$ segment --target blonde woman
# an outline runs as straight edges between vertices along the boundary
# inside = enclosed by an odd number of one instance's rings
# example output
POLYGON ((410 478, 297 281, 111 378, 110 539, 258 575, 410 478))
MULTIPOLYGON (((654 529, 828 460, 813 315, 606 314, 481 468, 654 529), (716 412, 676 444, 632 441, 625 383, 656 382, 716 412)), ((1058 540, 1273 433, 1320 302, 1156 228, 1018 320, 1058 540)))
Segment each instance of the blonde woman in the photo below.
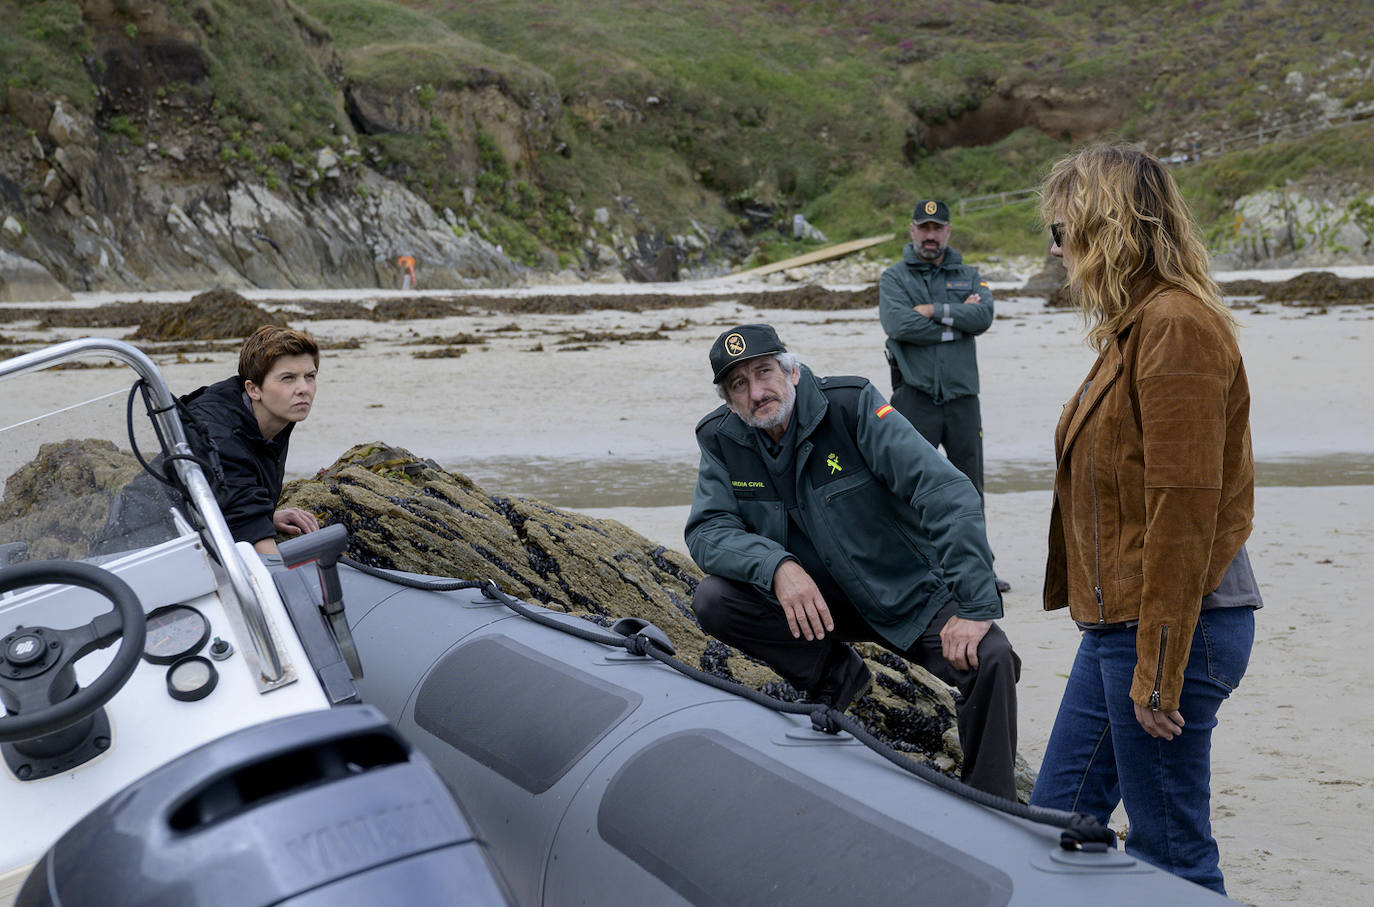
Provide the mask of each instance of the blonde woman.
POLYGON ((1052 253, 1061 257, 1098 361, 1068 399, 1056 429, 1056 467, 1044 600, 1046 610, 1066 608, 1081 631, 1080 644, 1031 801, 1034 805, 1093 813, 1104 826, 1118 803, 1124 803, 1129 821, 1126 852, 1224 894, 1224 885, 1210 823, 1210 752, 1217 711, 1246 670, 1254 634, 1254 612, 1262 603, 1245 548, 1253 517, 1253 464, 1248 419, 1249 393, 1232 317, 1221 300, 1188 210, 1170 174, 1154 156, 1127 147, 1095 146, 1057 162, 1042 188, 1041 215, 1051 225, 1052 253))

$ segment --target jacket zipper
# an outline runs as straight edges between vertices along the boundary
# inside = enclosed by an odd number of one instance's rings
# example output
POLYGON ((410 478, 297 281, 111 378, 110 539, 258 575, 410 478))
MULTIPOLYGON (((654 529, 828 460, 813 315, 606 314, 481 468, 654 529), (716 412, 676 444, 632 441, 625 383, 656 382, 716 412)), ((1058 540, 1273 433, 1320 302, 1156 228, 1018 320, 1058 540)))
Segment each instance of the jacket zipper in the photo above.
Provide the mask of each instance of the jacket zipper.
POLYGON ((1099 624, 1106 624, 1101 582, 1100 525, 1099 505, 1095 475, 1095 439, 1096 423, 1094 422, 1091 429, 1089 439, 1089 464, 1090 485, 1092 489, 1094 524, 1094 547, 1096 583, 1094 587, 1094 591, 1099 612, 1099 624))
POLYGON ((1163 664, 1165 658, 1169 625, 1162 625, 1160 631, 1160 642, 1159 657, 1154 687, 1149 699, 1150 708, 1156 710, 1160 709, 1161 696, 1160 692, 1163 664))
MULTIPOLYGON (((1095 445, 1096 423, 1094 419, 1089 432, 1089 474, 1092 491, 1094 526, 1094 551, 1096 584, 1093 588, 1099 613, 1099 624, 1106 624, 1102 590, 1100 536, 1100 504, 1096 486, 1095 465, 1095 445)), ((1111 377, 1112 382, 1121 373, 1122 367, 1119 362, 1116 371, 1111 377)))

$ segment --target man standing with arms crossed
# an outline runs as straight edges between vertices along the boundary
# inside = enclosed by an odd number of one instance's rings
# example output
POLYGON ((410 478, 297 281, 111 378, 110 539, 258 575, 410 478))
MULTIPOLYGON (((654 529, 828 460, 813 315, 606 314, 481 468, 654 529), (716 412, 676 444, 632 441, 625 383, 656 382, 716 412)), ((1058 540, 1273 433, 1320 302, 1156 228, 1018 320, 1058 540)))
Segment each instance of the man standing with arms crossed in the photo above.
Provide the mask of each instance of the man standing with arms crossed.
MULTIPOLYGON (((960 253, 948 246, 951 229, 950 211, 944 202, 927 198, 916 205, 908 230, 912 241, 903 248, 903 261, 888 268, 880 279, 879 318, 888 337, 886 344, 893 381, 892 405, 935 447, 942 447, 951 463, 969 478, 983 501, 983 445, 975 339, 993 323, 993 295, 974 267, 963 265, 960 253)), ((1010 592, 1010 584, 999 578, 995 581, 999 592, 1010 592)))

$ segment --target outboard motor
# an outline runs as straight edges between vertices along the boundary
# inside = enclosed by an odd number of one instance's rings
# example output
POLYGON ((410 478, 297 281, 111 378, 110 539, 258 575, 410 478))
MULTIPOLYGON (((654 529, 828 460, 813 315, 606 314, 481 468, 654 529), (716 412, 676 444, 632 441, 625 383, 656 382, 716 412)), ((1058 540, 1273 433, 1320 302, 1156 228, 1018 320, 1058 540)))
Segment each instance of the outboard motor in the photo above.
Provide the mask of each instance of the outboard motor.
POLYGON ((17 897, 16 907, 55 907, 90 904, 183 907, 190 905, 325 907, 332 905, 454 904, 509 905, 506 890, 444 784, 428 763, 371 706, 344 706, 268 722, 231 734, 179 757, 121 790, 75 825, 37 863, 17 897))

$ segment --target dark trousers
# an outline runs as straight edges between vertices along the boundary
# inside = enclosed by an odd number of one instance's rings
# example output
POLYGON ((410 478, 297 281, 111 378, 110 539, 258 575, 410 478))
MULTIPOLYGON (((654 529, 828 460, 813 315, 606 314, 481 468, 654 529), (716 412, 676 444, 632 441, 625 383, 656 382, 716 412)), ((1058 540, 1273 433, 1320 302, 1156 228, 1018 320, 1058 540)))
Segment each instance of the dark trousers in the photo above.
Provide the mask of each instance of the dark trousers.
POLYGON ((893 407, 907 419, 933 447, 943 447, 950 462, 971 480, 982 502, 983 494, 983 435, 978 395, 969 395, 937 403, 931 395, 904 383, 896 383, 891 400, 893 407))
POLYGON ((994 623, 978 647, 979 669, 963 671, 954 668, 942 655, 939 632, 958 608, 953 601, 940 611, 912 646, 901 650, 884 641, 849 602, 826 600, 836 629, 819 642, 793 637, 778 601, 754 586, 709 575, 697 587, 692 604, 702 628, 712 636, 764 662, 800 691, 813 691, 833 672, 842 670, 853 651, 846 643, 861 641, 876 642, 923 667, 945 683, 959 688, 962 698, 957 707, 958 733, 964 755, 962 780, 974 787, 1015 801, 1017 796, 1014 780, 1017 724, 1015 684, 1019 678, 1020 662, 1004 632, 994 623))

